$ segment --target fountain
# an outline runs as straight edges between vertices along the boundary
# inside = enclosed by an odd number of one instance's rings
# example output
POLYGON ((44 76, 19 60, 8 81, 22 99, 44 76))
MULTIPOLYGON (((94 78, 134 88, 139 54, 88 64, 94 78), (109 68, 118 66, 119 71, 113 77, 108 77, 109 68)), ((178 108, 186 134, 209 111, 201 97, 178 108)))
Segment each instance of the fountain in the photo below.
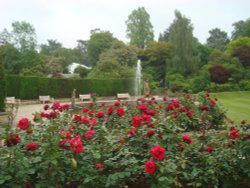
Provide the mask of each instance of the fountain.
POLYGON ((138 59, 135 73, 134 88, 134 92, 135 96, 141 96, 141 68, 142 70, 141 65, 141 61, 139 60, 138 59))

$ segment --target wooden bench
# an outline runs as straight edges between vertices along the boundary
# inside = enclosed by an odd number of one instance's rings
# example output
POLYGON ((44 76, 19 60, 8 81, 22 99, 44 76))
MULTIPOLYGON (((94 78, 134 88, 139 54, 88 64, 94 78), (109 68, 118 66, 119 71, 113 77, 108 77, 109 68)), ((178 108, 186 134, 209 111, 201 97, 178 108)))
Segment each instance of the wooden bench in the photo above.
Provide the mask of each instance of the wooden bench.
POLYGON ((83 101, 92 101, 92 98, 90 94, 80 94, 79 97, 80 100, 83 101))
POLYGON ((118 93, 117 96, 118 100, 129 100, 130 98, 130 97, 129 93, 118 93))
POLYGON ((16 102, 16 101, 15 97, 6 97, 6 104, 15 104, 16 102))
POLYGON ((51 101, 51 97, 49 96, 39 96, 39 102, 42 102, 43 105, 45 102, 50 102, 51 101))

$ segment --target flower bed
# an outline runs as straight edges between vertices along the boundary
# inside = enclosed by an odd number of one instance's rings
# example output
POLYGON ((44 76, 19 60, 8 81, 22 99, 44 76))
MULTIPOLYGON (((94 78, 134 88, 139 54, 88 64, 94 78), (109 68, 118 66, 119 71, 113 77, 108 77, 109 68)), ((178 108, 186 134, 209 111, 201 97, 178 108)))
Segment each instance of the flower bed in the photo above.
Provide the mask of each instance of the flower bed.
POLYGON ((217 106, 217 99, 210 98, 209 93, 196 96, 186 95, 178 99, 168 99, 164 97, 164 101, 160 104, 152 98, 148 100, 142 98, 135 104, 117 101, 112 106, 106 106, 104 102, 99 107, 94 102, 83 108, 79 114, 70 114, 69 105, 61 105, 57 102, 44 106, 44 112, 34 114, 34 123, 24 117, 19 121, 17 131, 13 132, 7 130, 0 137, 5 140, 5 146, 0 149, 0 168, 5 170, 0 170, 0 186, 9 187, 25 186, 30 187, 153 187, 207 187, 216 186, 233 187, 250 177, 249 148, 250 132, 244 129, 244 122, 239 126, 226 126, 224 121, 225 117, 224 112, 217 106))

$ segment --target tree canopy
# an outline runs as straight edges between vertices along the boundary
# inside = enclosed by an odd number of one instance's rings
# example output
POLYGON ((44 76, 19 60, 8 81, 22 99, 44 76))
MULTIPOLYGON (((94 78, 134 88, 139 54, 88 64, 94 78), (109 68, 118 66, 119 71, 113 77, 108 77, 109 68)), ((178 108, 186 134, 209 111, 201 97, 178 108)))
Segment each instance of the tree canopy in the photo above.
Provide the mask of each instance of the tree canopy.
POLYGON ((147 12, 144 7, 140 7, 137 9, 132 11, 132 13, 128 16, 128 20, 126 21, 127 29, 127 37, 129 38, 131 46, 132 45, 134 45, 140 48, 145 48, 148 42, 153 41, 154 39, 153 27, 150 21, 150 16, 147 12))
POLYGON ((193 33, 193 26, 191 25, 191 21, 180 13, 180 12, 176 10, 175 13, 175 18, 169 28, 169 39, 175 46, 173 54, 173 58, 171 60, 172 67, 173 71, 179 73, 184 76, 186 76, 192 73, 197 69, 199 61, 199 58, 197 48, 196 48, 198 43, 196 38, 194 38, 193 33))
POLYGON ((223 51, 228 43, 230 42, 229 37, 228 37, 226 32, 224 31, 222 31, 218 28, 216 28, 209 31, 209 33, 210 35, 208 39, 207 37, 207 45, 212 48, 216 49, 221 50, 223 51))

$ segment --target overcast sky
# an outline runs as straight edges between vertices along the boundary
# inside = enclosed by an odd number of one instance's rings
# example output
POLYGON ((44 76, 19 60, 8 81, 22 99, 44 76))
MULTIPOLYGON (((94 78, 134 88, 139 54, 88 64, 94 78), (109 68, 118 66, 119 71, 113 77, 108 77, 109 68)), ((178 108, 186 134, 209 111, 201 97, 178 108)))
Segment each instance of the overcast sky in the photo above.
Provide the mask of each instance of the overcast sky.
POLYGON ((150 15, 150 20, 154 28, 155 39, 157 40, 160 32, 163 32, 172 22, 174 18, 174 10, 178 10, 190 20, 194 27, 194 36, 198 38, 201 43, 205 43, 209 35, 208 31, 217 27, 227 32, 230 37, 233 29, 232 23, 250 18, 250 0, 0 0, 0 32, 6 27, 10 32, 12 21, 27 21, 35 27, 38 41, 39 44, 46 43, 47 39, 55 39, 63 44, 63 46, 72 48, 77 46, 77 39, 88 40, 90 35, 90 30, 97 28, 109 31, 116 37, 124 42, 128 42, 126 35, 126 27, 125 22, 131 12, 139 7, 143 6, 150 15))

